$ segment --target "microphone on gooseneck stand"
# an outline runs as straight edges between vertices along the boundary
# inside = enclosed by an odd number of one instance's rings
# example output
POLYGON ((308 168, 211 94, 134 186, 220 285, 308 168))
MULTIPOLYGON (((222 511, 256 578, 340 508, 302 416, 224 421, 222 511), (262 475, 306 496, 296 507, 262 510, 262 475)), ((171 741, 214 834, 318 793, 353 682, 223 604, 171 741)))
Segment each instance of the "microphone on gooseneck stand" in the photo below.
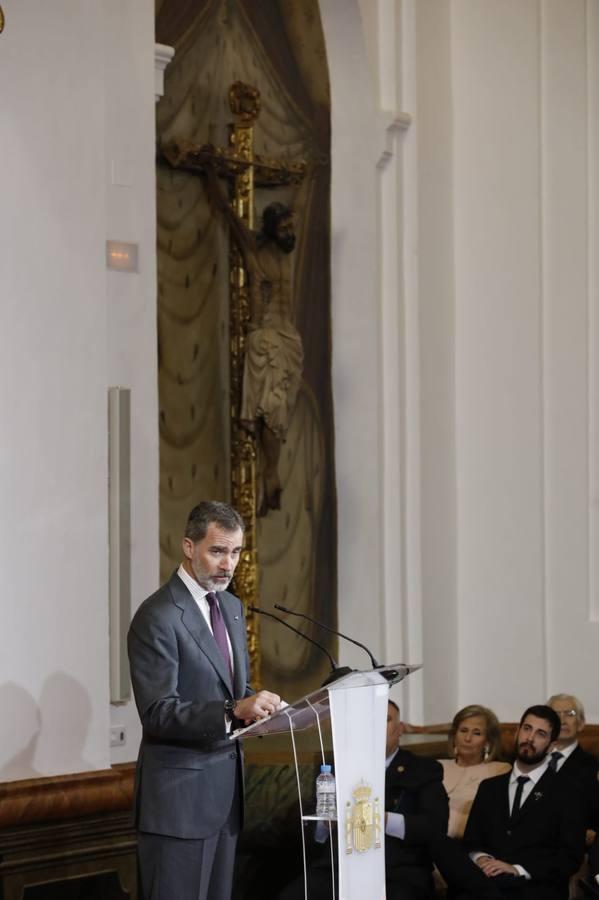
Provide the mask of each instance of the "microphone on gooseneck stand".
POLYGON ((274 606, 277 610, 306 619, 317 626, 330 632, 350 642, 364 650, 370 658, 373 669, 380 668, 380 664, 371 652, 365 645, 354 639, 324 624, 305 614, 291 610, 275 602, 274 606))
POLYGON ((281 618, 261 608, 252 605, 248 605, 248 610, 255 613, 266 616, 281 624, 320 649, 329 659, 331 666, 331 673, 325 680, 322 685, 323 687, 354 671, 354 670, 348 667, 341 667, 325 647, 281 618))

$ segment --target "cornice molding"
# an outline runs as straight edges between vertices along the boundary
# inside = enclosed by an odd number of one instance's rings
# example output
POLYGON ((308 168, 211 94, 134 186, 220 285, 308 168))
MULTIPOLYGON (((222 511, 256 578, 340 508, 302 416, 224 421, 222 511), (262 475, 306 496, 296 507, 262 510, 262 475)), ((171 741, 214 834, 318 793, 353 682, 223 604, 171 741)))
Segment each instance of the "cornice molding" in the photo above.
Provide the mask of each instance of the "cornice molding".
POLYGON ((164 72, 174 57, 176 50, 172 47, 164 44, 156 43, 154 52, 155 72, 154 87, 155 85, 155 101, 158 102, 164 93, 164 72))

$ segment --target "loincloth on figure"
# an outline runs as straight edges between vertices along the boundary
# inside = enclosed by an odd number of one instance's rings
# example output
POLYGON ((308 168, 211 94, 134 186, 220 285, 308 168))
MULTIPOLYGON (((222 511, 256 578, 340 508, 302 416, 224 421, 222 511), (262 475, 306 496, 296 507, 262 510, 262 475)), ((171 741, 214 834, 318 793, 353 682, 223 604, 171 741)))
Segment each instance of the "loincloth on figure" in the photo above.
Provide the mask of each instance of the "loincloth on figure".
POLYGON ((291 324, 270 328, 259 328, 248 333, 245 351, 241 415, 241 420, 250 430, 258 419, 262 419, 268 428, 284 441, 301 381, 303 362, 303 350, 300 336, 291 324))

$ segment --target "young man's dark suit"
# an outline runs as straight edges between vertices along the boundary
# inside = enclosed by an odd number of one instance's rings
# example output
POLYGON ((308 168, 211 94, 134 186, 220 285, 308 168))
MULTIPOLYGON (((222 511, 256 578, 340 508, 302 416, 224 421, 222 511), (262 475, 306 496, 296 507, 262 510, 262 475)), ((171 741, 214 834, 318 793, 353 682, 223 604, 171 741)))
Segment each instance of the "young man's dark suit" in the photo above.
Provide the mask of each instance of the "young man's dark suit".
MULTIPOLYGON (((437 761, 399 749, 386 769, 385 796, 385 811, 403 813, 405 825, 404 840, 385 834, 386 889, 387 900, 431 900, 434 896, 430 842, 438 840, 448 829, 448 798, 442 783, 443 769, 437 761)), ((327 843, 319 848, 318 856, 308 871, 309 900, 331 900, 330 851, 327 843)), ((279 900, 304 900, 303 876, 279 894, 279 900)))
POLYGON ((242 783, 240 749, 226 737, 224 700, 240 699, 254 693, 250 687, 245 621, 241 602, 226 590, 217 594, 232 648, 234 667, 234 685, 213 636, 197 604, 181 578, 176 574, 141 606, 132 620, 128 640, 133 688, 143 730, 136 775, 135 819, 139 837, 142 896, 151 895, 171 900, 177 897, 204 896, 205 884, 195 893, 193 863, 204 852, 202 844, 190 844, 212 837, 225 827, 225 834, 217 852, 215 880, 221 867, 222 897, 229 897, 236 833, 241 825, 242 783), (172 864, 168 873, 160 872, 161 846, 173 846, 173 840, 179 840, 181 852, 190 854, 188 864, 172 864), (169 890, 155 887, 159 882, 170 886, 169 890))
POLYGON ((519 864, 529 873, 532 879, 517 878, 502 884, 503 875, 492 879, 503 894, 528 900, 568 900, 568 879, 578 870, 584 854, 584 819, 582 799, 576 784, 547 770, 536 784, 514 819, 510 820, 508 789, 511 773, 490 778, 480 783, 468 820, 464 837, 464 850, 485 852, 512 865, 519 864))

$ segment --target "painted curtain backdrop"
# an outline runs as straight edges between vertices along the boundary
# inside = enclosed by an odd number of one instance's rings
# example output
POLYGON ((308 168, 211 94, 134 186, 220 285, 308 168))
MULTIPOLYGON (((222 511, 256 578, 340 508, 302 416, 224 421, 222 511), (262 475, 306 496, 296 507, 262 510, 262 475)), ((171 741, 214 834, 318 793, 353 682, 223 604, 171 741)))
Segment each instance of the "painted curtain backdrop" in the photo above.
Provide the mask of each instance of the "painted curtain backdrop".
MULTIPOLYGON (((258 520, 259 594, 255 601, 270 609, 276 601, 335 626, 336 618, 336 516, 331 378, 330 263, 330 103, 326 56, 317 2, 274 2, 270 0, 163 0, 157 3, 156 40, 176 48, 175 59, 166 72, 165 95, 157 106, 157 132, 159 145, 175 138, 227 147, 231 114, 228 104, 228 87, 238 79, 260 90, 262 109, 254 130, 254 152, 282 160, 306 160, 309 169, 301 186, 271 189, 258 188, 255 197, 256 228, 264 207, 275 200, 291 205, 297 214, 297 242, 295 251, 294 316, 304 349, 304 375, 280 463, 283 490, 281 508, 258 520)), ((229 235, 225 225, 208 204, 201 178, 158 163, 158 321, 159 347, 161 575, 167 577, 179 561, 181 531, 189 508, 201 498, 230 498, 229 434, 230 422, 228 324, 229 320, 228 255, 229 235)), ((329 665, 320 652, 272 621, 260 620, 262 681, 294 697, 318 685, 329 665)), ((306 624, 305 630, 326 646, 335 647, 328 634, 306 624)))

